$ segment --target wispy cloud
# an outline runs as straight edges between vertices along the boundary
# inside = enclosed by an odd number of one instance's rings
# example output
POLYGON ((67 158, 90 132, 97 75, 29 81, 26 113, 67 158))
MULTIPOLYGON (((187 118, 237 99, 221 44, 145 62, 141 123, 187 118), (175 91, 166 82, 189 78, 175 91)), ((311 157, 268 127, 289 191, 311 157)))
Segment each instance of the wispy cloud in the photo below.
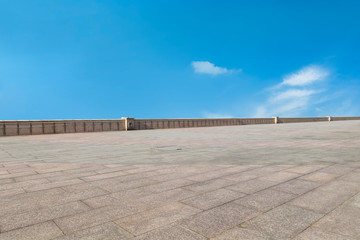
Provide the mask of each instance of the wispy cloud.
POLYGON ((222 74, 229 73, 233 71, 223 67, 216 66, 212 63, 207 61, 193 61, 191 64, 195 72, 195 73, 204 74, 217 75, 222 74))
POLYGON ((318 92, 318 91, 313 90, 309 90, 301 89, 303 90, 297 89, 291 89, 280 92, 276 94, 269 99, 272 103, 277 102, 284 100, 287 100, 297 98, 304 98, 314 94, 318 92))
POLYGON ((282 81, 281 85, 298 86, 304 86, 310 84, 314 82, 323 80, 329 75, 329 71, 326 69, 320 66, 315 65, 311 65, 303 68, 298 71, 285 76, 282 81))
POLYGON ((322 91, 315 82, 326 80, 330 73, 330 71, 322 66, 314 65, 309 65, 293 73, 286 75, 283 79, 281 83, 270 89, 271 93, 265 103, 256 109, 255 117, 284 116, 301 116, 303 112, 307 110, 315 103, 319 100, 319 95, 322 91))

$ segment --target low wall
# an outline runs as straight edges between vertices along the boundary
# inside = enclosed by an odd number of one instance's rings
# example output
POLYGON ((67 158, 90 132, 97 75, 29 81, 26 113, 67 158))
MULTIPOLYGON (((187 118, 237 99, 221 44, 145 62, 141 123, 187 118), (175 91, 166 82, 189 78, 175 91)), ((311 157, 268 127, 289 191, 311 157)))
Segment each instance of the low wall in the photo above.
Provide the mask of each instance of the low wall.
POLYGON ((94 132, 109 131, 121 131, 125 130, 124 122, 123 118, 119 120, 51 120, 17 121, 0 121, 0 136, 32 135, 47 134, 72 133, 94 132))
POLYGON ((360 117, 331 117, 331 121, 337 121, 352 120, 360 120, 360 117))
POLYGON ((97 132, 108 131, 119 131, 133 130, 156 129, 179 128, 201 127, 222 126, 265 124, 292 123, 307 122, 332 121, 355 120, 360 120, 360 117, 319 117, 297 118, 287 118, 273 117, 271 118, 250 118, 198 119, 140 119, 128 118, 104 120, 42 120, 20 121, 0 121, 0 136, 32 135, 47 134, 72 133, 97 132))
POLYGON ((179 128, 201 127, 222 126, 240 125, 255 124, 274 124, 274 118, 231 118, 229 119, 134 119, 134 130, 153 129, 179 128))
POLYGON ((278 118, 278 122, 276 123, 291 123, 308 122, 316 122, 325 121, 329 121, 329 117, 308 117, 304 118, 278 118))

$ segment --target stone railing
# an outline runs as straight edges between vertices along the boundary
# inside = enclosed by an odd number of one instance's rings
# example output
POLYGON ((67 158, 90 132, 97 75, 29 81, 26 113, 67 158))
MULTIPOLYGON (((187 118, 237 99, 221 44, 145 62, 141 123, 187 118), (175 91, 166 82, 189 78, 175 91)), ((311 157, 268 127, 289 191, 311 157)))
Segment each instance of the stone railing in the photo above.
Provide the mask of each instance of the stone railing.
POLYGON ((41 120, 19 121, 0 121, 0 136, 28 135, 50 134, 69 133, 97 132, 108 131, 120 131, 125 130, 124 119, 116 120, 41 120))
POLYGON ((49 134, 72 133, 97 132, 108 131, 118 131, 135 130, 156 129, 181 128, 201 127, 224 126, 244 125, 263 124, 295 123, 304 122, 336 121, 351 120, 360 120, 360 117, 319 117, 297 118, 287 118, 273 117, 271 118, 239 118, 191 119, 137 119, 131 118, 96 120, 48 120, 0 121, 0 136, 32 135, 49 134))
POLYGON ((134 119, 134 124, 133 129, 137 130, 148 129, 156 129, 177 128, 203 127, 220 126, 244 125, 251 124, 274 124, 274 118, 229 118, 227 119, 134 119))

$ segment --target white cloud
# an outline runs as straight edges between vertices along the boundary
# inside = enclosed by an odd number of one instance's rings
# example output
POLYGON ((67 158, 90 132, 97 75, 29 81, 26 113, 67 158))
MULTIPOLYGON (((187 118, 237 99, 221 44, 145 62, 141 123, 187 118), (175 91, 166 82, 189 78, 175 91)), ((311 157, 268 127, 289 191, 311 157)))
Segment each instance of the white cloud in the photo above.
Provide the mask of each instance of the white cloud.
POLYGON ((282 82, 274 87, 270 88, 271 94, 265 102, 265 103, 258 107, 255 112, 255 117, 271 117, 269 116, 297 117, 301 115, 312 107, 315 109, 319 101, 323 98, 320 94, 323 91, 319 89, 317 85, 307 86, 306 90, 303 86, 322 80, 326 80, 326 77, 329 76, 329 70, 323 67, 314 65, 310 65, 294 73, 287 75, 282 82))
POLYGON ((317 81, 323 80, 329 75, 329 71, 326 69, 322 67, 315 65, 311 65, 305 67, 294 73, 288 75, 284 77, 282 82, 281 85, 298 86, 302 86, 310 84, 317 81))
POLYGON ((214 64, 207 61, 193 61, 191 64, 195 72, 195 73, 204 74, 216 75, 223 74, 231 72, 232 71, 225 68, 216 66, 214 64))
POLYGON ((259 106, 256 110, 254 117, 268 117, 275 116, 292 117, 296 117, 300 116, 302 111, 306 110, 309 105, 309 103, 310 97, 308 96, 298 97, 294 96, 286 100, 282 100, 276 103, 271 103, 271 101, 268 101, 265 105, 259 106))
POLYGON ((296 98, 291 100, 293 101, 286 102, 278 107, 276 110, 276 115, 280 115, 285 114, 289 116, 295 116, 298 114, 307 107, 309 102, 309 98, 307 97, 303 98, 296 98))
POLYGON ((284 100, 292 99, 297 98, 302 98, 307 97, 316 93, 318 92, 314 90, 303 90, 295 89, 291 89, 283 92, 281 92, 270 98, 271 103, 272 102, 276 102, 284 100))

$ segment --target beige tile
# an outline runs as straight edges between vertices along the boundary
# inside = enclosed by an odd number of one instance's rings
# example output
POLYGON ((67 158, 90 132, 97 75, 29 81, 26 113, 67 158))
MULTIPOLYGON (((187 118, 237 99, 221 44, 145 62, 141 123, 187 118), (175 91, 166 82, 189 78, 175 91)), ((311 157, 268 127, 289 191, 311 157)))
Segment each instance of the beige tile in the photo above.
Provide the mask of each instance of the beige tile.
POLYGON ((316 189, 312 191, 300 196, 297 198, 289 202, 290 205, 292 205, 305 208, 320 213, 327 213, 331 211, 343 203, 351 197, 353 195, 344 195, 340 193, 334 192, 323 191, 318 189, 316 189))
POLYGON ((56 182, 39 184, 32 186, 28 186, 24 187, 24 190, 27 191, 38 191, 43 190, 60 187, 70 185, 78 184, 83 182, 82 180, 78 179, 73 179, 69 180, 56 182))
POLYGON ((13 178, 32 175, 37 175, 37 172, 33 171, 27 171, 29 172, 24 172, 9 174, 4 174, 0 175, 0 180, 3 179, 13 178))
POLYGON ((289 168, 284 171, 292 172, 300 174, 307 174, 316 171, 325 167, 327 166, 325 165, 299 165, 301 166, 297 166, 290 168, 289 168))
POLYGON ((11 189, 5 190, 0 191, 0 197, 1 197, 11 196, 23 193, 25 193, 25 191, 20 188, 15 188, 11 189))
POLYGON ((314 227, 319 228, 324 231, 338 234, 346 236, 352 238, 356 239, 360 239, 360 208, 353 207, 349 206, 341 206, 330 213, 323 218, 314 225, 314 227))
POLYGON ((214 191, 205 193, 194 197, 183 200, 181 201, 186 204, 194 207, 200 209, 206 210, 214 207, 219 206, 239 198, 245 196, 245 194, 239 192, 233 191, 226 189, 219 189, 214 191))
POLYGON ((360 183, 360 171, 358 172, 354 172, 348 173, 341 177, 340 179, 346 181, 356 182, 360 183))
POLYGON ((25 193, 14 195, 7 196, 0 198, 0 215, 3 216, 3 215, 16 214, 23 212, 48 206, 49 203, 53 204, 53 199, 58 199, 56 198, 65 192, 60 189, 51 189, 49 190, 39 191, 37 192, 25 193))
POLYGON ((268 239, 291 239, 310 226, 324 215, 316 213, 311 211, 301 208, 284 204, 265 213, 243 224, 242 223, 242 227, 248 228, 260 232, 270 238, 268 239))
POLYGON ((48 180, 44 178, 40 178, 40 179, 31 180, 24 182, 9 183, 9 184, 0 185, 0 191, 5 190, 17 188, 24 188, 35 185, 47 183, 49 182, 48 180))
POLYGON ((269 238, 265 235, 259 232, 253 230, 242 228, 236 227, 227 231, 214 238, 211 239, 214 240, 234 240, 238 239, 245 240, 268 240, 269 238))
POLYGON ((257 178, 258 176, 259 175, 247 172, 240 172, 242 173, 238 173, 231 175, 223 176, 222 178, 229 180, 231 180, 237 182, 242 182, 257 178))
POLYGON ((172 180, 164 182, 153 184, 145 188, 148 190, 155 193, 163 192, 169 190, 181 187, 184 187, 189 185, 194 184, 194 181, 189 180, 185 179, 174 179, 176 180, 172 180))
POLYGON ((295 180, 288 181, 284 183, 277 185, 271 188, 272 189, 279 191, 281 191, 290 193, 295 194, 299 194, 297 195, 303 194, 320 186, 322 184, 315 182, 302 180, 298 179, 293 179, 295 180))
POLYGON ((337 164, 321 169, 322 172, 330 173, 334 174, 341 175, 348 173, 354 170, 356 168, 354 167, 349 166, 351 165, 346 165, 337 164))
MULTIPOLYGON (((146 178, 139 178, 141 179, 136 179, 127 181, 123 181, 120 179, 113 179, 113 181, 109 181, 109 182, 104 184, 104 182, 99 185, 101 187, 106 190, 110 192, 116 192, 143 187, 158 183, 159 182, 146 178)), ((95 183, 94 183, 95 185, 97 184, 95 183)))
POLYGON ((164 206, 159 207, 148 211, 143 212, 120 219, 115 222, 125 229, 134 234, 139 235, 152 230, 169 224, 176 221, 195 214, 201 211, 199 210, 181 203, 171 203, 164 206))
POLYGON ((110 196, 115 198, 121 201, 132 201, 132 200, 141 198, 147 196, 152 195, 153 193, 145 187, 140 187, 138 188, 130 189, 117 192, 111 194, 110 196))
POLYGON ((305 175, 299 178, 299 179, 316 182, 321 183, 325 183, 330 181, 340 176, 340 175, 330 173, 322 172, 316 172, 305 175))
POLYGON ((115 206, 109 206, 95 209, 80 213, 74 215, 56 219, 54 220, 56 224, 60 227, 63 232, 67 234, 86 229, 92 227, 114 220, 136 213, 133 209, 125 204, 120 204, 115 206))
POLYGON ((296 238, 295 236, 294 240, 354 240, 345 236, 330 232, 325 232, 320 230, 320 229, 312 227, 311 227, 300 233, 296 238))
POLYGON ((234 201, 234 203, 239 204, 246 207, 255 209, 258 211, 264 212, 269 210, 282 204, 296 197, 296 195, 288 193, 277 191, 271 189, 267 189, 256 193, 251 195, 246 196, 234 201))
POLYGON ((337 194, 346 195, 353 195, 358 192, 360 191, 360 184, 356 182, 351 182, 339 180, 338 179, 323 185, 318 188, 320 190, 332 192, 336 192, 337 194))
POLYGON ((5 179, 0 179, 0 185, 11 183, 12 183, 15 181, 11 178, 7 178, 5 179))
POLYGON ((55 239, 56 240, 75 240, 73 239, 82 240, 89 240, 93 239, 100 240, 117 240, 128 239, 132 237, 132 235, 123 229, 119 226, 112 222, 108 222, 108 223, 103 224, 80 231, 76 232, 72 234, 65 235, 55 239))
POLYGON ((30 226, 25 228, 21 228, 16 230, 11 231, 2 233, 0 235, 0 239, 3 240, 16 240, 14 239, 21 240, 45 240, 52 239, 59 236, 63 235, 62 231, 53 222, 49 221, 51 222, 47 222, 30 226))
POLYGON ((355 207, 360 208, 360 193, 357 194, 352 197, 352 198, 345 202, 345 204, 351 206, 351 207, 355 207))
POLYGON ((223 179, 216 179, 212 180, 209 180, 204 182, 200 182, 196 183, 183 187, 185 189, 201 193, 210 191, 225 187, 234 184, 234 182, 229 180, 223 179))
POLYGON ((20 228, 39 223, 48 221, 53 219, 70 215, 86 211, 90 208, 86 206, 86 205, 80 202, 72 202, 67 204, 56 206, 52 206, 48 208, 38 209, 26 212, 21 213, 16 215, 11 215, 1 216, 0 221, 1 231, 9 231, 18 228, 20 228))
POLYGON ((87 204, 89 206, 93 208, 98 208, 107 206, 112 205, 120 204, 121 202, 120 200, 110 196, 110 194, 106 194, 108 195, 96 196, 98 197, 89 198, 82 201, 87 204))
POLYGON ((263 180, 267 181, 278 182, 278 183, 285 182, 287 181, 298 177, 301 176, 300 174, 283 171, 279 171, 281 172, 275 172, 277 173, 270 174, 264 177, 259 178, 259 180, 263 180))
POLYGON ((113 172, 109 173, 99 174, 91 176, 84 177, 80 178, 85 181, 93 181, 105 179, 110 178, 126 175, 127 175, 127 173, 122 171, 116 171, 118 172, 113 172))
POLYGON ((202 212, 181 221, 180 220, 180 224, 189 229, 199 233, 207 237, 214 237, 219 234, 234 227, 258 214, 255 210, 251 209, 232 203, 228 203, 218 207, 202 212))
POLYGON ((135 238, 132 240, 158 240, 162 239, 171 240, 186 240, 204 240, 208 239, 190 230, 178 225, 170 225, 165 227, 157 229, 153 231, 146 233, 135 238))
POLYGON ((266 189, 270 187, 279 184, 276 182, 274 182, 266 180, 253 179, 245 182, 241 182, 233 185, 227 188, 231 190, 237 191, 248 194, 252 194, 259 191, 266 189))

